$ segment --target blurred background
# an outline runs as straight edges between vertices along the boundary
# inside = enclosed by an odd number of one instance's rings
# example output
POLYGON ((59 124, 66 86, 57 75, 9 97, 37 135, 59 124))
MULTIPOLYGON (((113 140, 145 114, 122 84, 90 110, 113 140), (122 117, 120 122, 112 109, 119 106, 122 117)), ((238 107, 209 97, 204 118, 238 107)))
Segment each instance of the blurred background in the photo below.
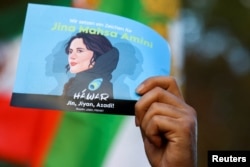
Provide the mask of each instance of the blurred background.
POLYGON ((196 109, 198 116, 198 166, 203 167, 207 166, 207 150, 250 150, 250 143, 250 117, 250 56, 249 52, 250 46, 250 0, 232 0, 228 1, 206 0, 178 0, 174 1, 170 0, 125 0, 121 1, 109 0, 78 0, 72 1, 68 0, 28 1, 17 1, 0 1, 0 139, 0 166, 71 166, 110 166, 119 162, 125 166, 148 166, 145 155, 139 156, 143 149, 141 144, 136 140, 140 140, 139 131, 133 129, 133 119, 117 116, 100 116, 84 114, 71 114, 55 111, 44 111, 32 109, 17 109, 9 106, 9 100, 14 79, 16 65, 21 39, 21 35, 27 2, 43 3, 86 8, 103 11, 120 15, 134 19, 152 27, 168 40, 171 46, 173 56, 172 73, 177 79, 179 84, 182 88, 187 102, 196 109), (97 139, 103 133, 103 138, 108 138, 109 142, 105 141, 93 148, 97 139), (92 122, 97 120, 105 124, 100 127, 92 122), (105 133, 108 126, 109 134, 105 133), (91 137, 86 140, 86 135, 91 137), (97 130, 98 134, 92 132, 97 130), (127 164, 129 160, 132 164, 127 164))
POLYGON ((250 23, 250 0, 238 0, 224 1, 208 0, 194 1, 188 0, 183 2, 181 14, 181 18, 184 30, 184 69, 185 83, 184 81, 185 93, 187 102, 193 106, 198 111, 199 133, 198 152, 199 166, 206 166, 207 162, 207 150, 249 150, 250 146, 249 142, 250 138, 250 112, 250 56, 249 52, 250 46, 250 35, 249 31, 250 23))

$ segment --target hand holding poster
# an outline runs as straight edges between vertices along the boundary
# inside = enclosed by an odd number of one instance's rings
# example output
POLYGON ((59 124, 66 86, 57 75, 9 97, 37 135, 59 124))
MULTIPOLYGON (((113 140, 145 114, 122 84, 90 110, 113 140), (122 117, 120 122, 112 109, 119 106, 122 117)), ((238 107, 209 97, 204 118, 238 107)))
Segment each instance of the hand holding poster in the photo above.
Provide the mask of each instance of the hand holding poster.
POLYGON ((169 75, 170 71, 170 53, 168 44, 164 38, 150 28, 142 24, 132 20, 118 16, 95 11, 63 7, 45 5, 29 4, 26 17, 18 66, 16 76, 16 80, 12 97, 11 105, 15 106, 54 109, 70 111, 79 111, 118 114, 134 115, 134 105, 139 97, 135 91, 136 87, 145 79, 152 76, 169 75))

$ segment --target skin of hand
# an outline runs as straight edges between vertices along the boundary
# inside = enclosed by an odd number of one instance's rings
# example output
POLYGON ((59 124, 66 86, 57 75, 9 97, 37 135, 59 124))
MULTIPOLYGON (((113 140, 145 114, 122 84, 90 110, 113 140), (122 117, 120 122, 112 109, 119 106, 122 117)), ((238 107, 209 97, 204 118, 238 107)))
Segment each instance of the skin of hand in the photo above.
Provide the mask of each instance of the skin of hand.
POLYGON ((137 93, 142 96, 135 105, 135 125, 140 127, 146 154, 152 167, 197 167, 197 120, 196 111, 192 107, 185 103, 184 99, 178 87, 176 80, 172 77, 158 76, 160 77, 152 77, 146 80, 137 88, 137 93))

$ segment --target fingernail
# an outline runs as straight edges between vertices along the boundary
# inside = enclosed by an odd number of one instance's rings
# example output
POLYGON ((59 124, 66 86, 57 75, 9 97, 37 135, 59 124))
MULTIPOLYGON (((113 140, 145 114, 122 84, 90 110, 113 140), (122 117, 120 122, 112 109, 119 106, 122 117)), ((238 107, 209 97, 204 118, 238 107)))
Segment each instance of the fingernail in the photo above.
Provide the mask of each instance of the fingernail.
POLYGON ((142 84, 138 86, 136 90, 137 93, 140 94, 141 94, 144 87, 144 84, 142 84))

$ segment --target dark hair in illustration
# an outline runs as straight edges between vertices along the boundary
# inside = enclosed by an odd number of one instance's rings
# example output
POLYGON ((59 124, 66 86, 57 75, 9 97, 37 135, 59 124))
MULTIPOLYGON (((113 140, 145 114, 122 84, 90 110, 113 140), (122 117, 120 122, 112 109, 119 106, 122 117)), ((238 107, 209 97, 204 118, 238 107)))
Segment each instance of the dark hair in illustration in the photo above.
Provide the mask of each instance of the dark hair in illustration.
MULTIPOLYGON (((85 44, 87 49, 93 51, 94 53, 94 54, 91 60, 89 65, 91 66, 99 57, 113 48, 112 44, 110 42, 105 36, 96 34, 92 34, 81 32, 80 32, 70 38, 70 39, 67 43, 65 49, 66 54, 69 54, 69 48, 72 41, 77 38, 81 38, 82 39, 84 44, 85 44)), ((69 71, 69 65, 66 66, 67 71, 69 71)))
MULTIPOLYGON (((86 89, 92 93, 106 93, 110 95, 109 97, 112 98, 113 96, 113 84, 111 81, 112 77, 112 73, 117 66, 119 59, 119 52, 117 48, 113 46, 109 40, 104 36, 100 34, 91 34, 83 32, 80 32, 71 37, 67 43, 66 42, 65 51, 68 55, 69 53, 70 46, 73 40, 78 39, 82 39, 83 44, 85 45, 87 49, 93 51, 93 56, 90 61, 88 66, 93 66, 86 70, 76 73, 74 77, 70 78, 68 82, 64 86, 63 95, 72 96, 76 93, 81 92, 86 89), (94 89, 90 88, 93 82, 96 82, 96 80, 100 80, 100 84, 94 89)), ((69 63, 66 67, 68 73, 70 68, 69 63)))

